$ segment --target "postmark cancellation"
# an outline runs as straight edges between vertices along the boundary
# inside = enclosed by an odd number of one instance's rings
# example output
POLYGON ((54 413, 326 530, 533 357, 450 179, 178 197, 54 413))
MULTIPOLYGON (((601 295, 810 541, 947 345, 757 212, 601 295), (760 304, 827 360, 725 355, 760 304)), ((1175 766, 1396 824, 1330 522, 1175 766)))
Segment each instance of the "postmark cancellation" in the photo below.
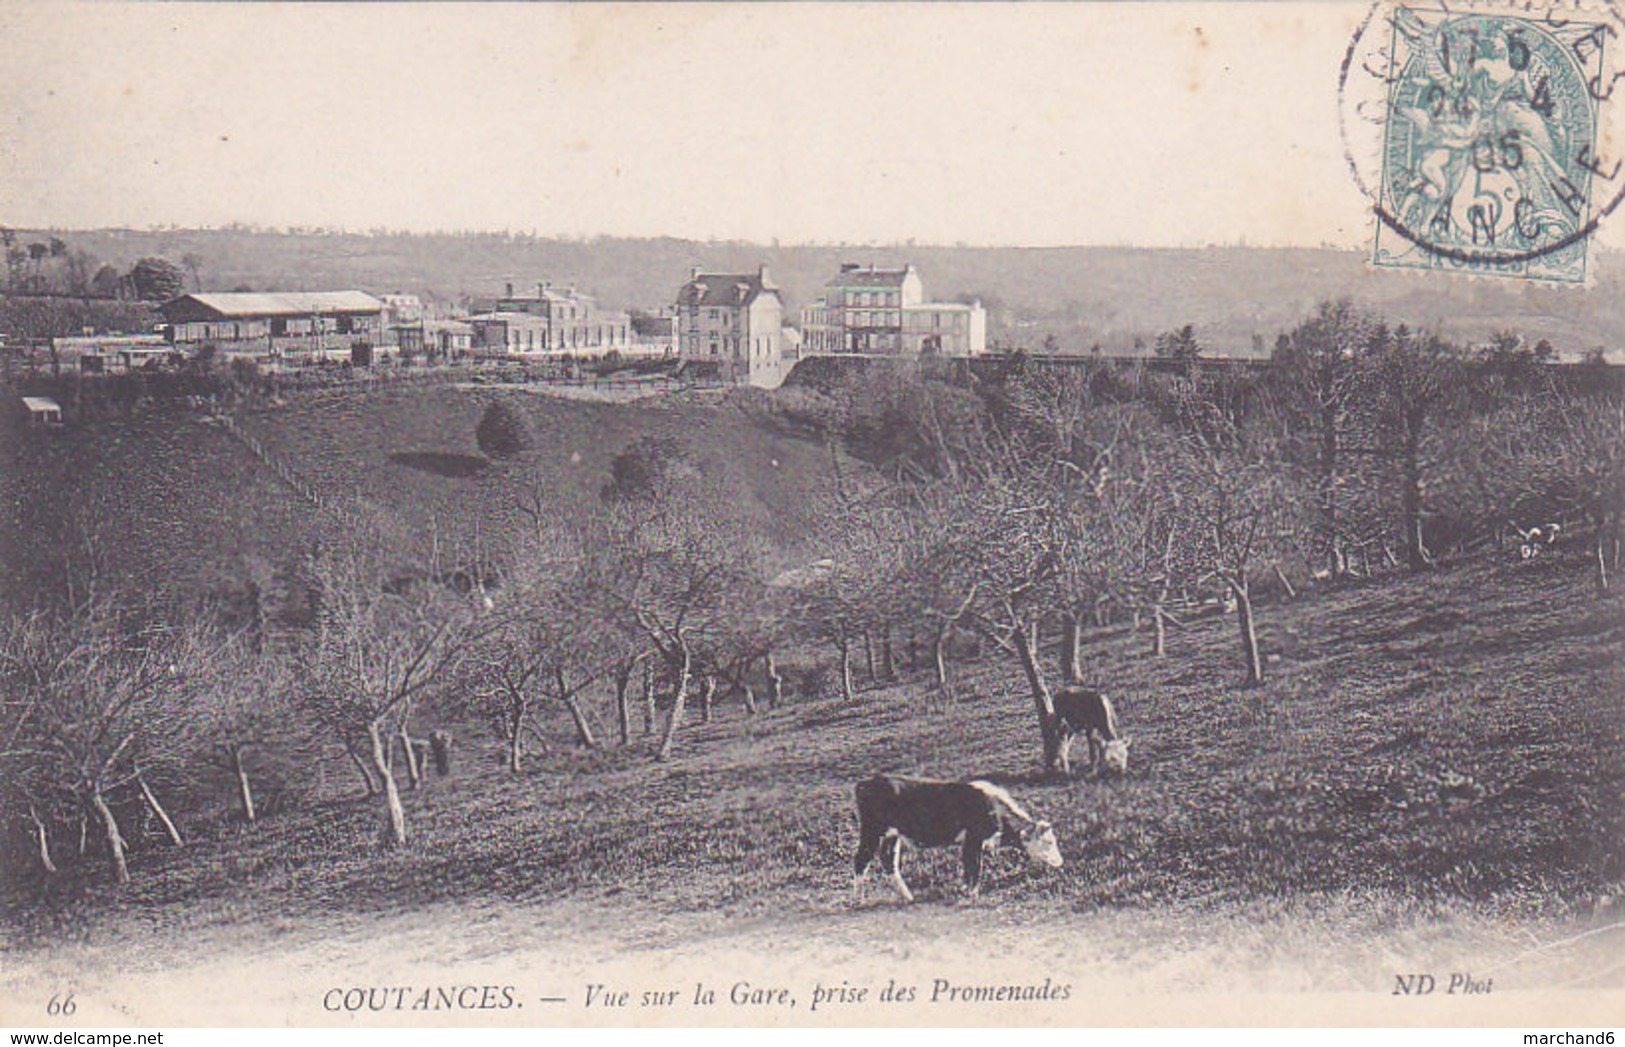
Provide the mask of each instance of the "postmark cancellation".
POLYGON ((1553 283, 1586 283, 1592 234, 1619 205, 1625 186, 1621 146, 1625 72, 1618 65, 1624 23, 1613 5, 1409 5, 1384 2, 1371 9, 1351 45, 1343 70, 1343 125, 1351 170, 1370 200, 1374 216, 1372 263, 1380 267, 1502 275, 1553 283))

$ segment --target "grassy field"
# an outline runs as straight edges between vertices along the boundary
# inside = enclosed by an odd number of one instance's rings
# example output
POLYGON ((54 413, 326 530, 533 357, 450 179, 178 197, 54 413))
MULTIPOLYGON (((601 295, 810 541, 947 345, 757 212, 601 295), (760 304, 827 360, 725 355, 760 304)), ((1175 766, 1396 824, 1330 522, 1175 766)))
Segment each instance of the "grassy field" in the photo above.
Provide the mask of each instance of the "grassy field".
POLYGON ((438 527, 442 539, 467 556, 482 527, 484 539, 500 547, 503 537, 532 526, 518 507, 529 493, 541 496, 549 513, 561 519, 593 512, 611 473, 612 459, 641 439, 669 439, 679 444, 692 463, 727 489, 739 492, 743 508, 779 547, 793 546, 806 532, 806 504, 830 472, 828 453, 820 445, 770 431, 720 395, 694 393, 629 404, 596 403, 541 395, 526 389, 438 387, 298 398, 285 406, 246 416, 238 421, 322 492, 355 496, 378 520, 421 544, 438 527), (525 426, 528 450, 464 477, 412 466, 413 455, 436 454, 481 458, 474 434, 483 411, 495 399, 510 406, 525 426))
MULTIPOLYGON (((406 796, 411 842, 395 855, 375 847, 378 812, 336 750, 315 765, 296 802, 280 803, 268 781, 260 824, 242 825, 224 794, 215 808, 180 812, 189 843, 178 852, 152 831, 136 841, 130 885, 116 888, 96 849, 49 882, 29 874, 0 885, 0 1000, 48 998, 58 985, 84 986, 128 1020, 137 1001, 172 999, 177 977, 325 984, 340 970, 422 980, 479 968, 570 984, 616 972, 821 968, 883 983, 891 970, 993 956, 1000 971, 1066 976, 1136 992, 1388 991, 1397 972, 1467 962, 1523 986, 1625 991, 1625 679, 1625 597, 1598 597, 1579 551, 1523 563, 1485 558, 1424 576, 1314 593, 1261 608, 1265 649, 1276 654, 1263 688, 1243 689, 1233 621, 1206 616, 1171 634, 1167 658, 1149 657, 1149 636, 1110 630, 1090 639, 1087 677, 1110 691, 1134 748, 1127 777, 1068 781, 1041 775, 1030 700, 1014 664, 988 658, 959 660, 950 694, 938 693, 924 667, 864 687, 856 702, 805 695, 750 717, 730 699, 707 725, 689 720, 670 763, 654 763, 651 739, 589 751, 576 747, 565 710, 543 710, 548 747, 510 776, 498 740, 463 722, 454 774, 406 796), (877 770, 994 779, 1057 827, 1066 866, 1051 872, 999 855, 974 899, 958 888, 957 856, 941 852, 908 859, 918 905, 903 907, 876 877, 854 893, 852 783, 877 770)), ((725 484, 789 563, 835 467, 826 447, 773 424, 743 400, 696 394, 621 405, 564 400, 523 390, 424 387, 312 395, 237 420, 324 497, 347 499, 420 562, 432 537, 453 560, 528 526, 520 499, 538 492, 551 513, 569 515, 595 505, 615 455, 643 437, 679 438, 690 461, 725 484), (529 449, 506 461, 483 456, 474 429, 491 399, 501 399, 523 419, 529 449)), ((89 531, 116 584, 200 597, 230 586, 251 564, 295 557, 330 526, 225 430, 185 411, 157 411, 95 428, 6 441, 0 575, 16 594, 43 582, 89 531)), ((303 987, 262 999, 264 1020, 320 1019, 303 987)), ((212 1017, 237 1022, 248 1004, 226 991, 212 1017)), ((603 694, 593 696, 601 725, 614 719, 603 694)), ((799 651, 798 675, 825 652, 799 651)))
POLYGON ((1090 647, 1089 675, 1112 690, 1135 754, 1126 778, 1067 781, 1040 776, 1029 702, 1012 667, 993 660, 959 664, 952 697, 935 693, 924 670, 864 691, 856 701, 802 700, 752 716, 728 703, 710 724, 686 727, 670 764, 653 764, 648 743, 588 752, 569 747, 562 710, 550 726, 558 742, 516 778, 503 769, 495 740, 465 732, 455 773, 406 798, 413 839, 402 854, 373 848, 377 812, 336 758, 322 769, 322 799, 251 828, 221 817, 194 825, 184 853, 150 844, 134 858, 134 882, 120 891, 98 876, 11 887, 5 904, 25 969, 137 973, 166 961, 130 947, 156 928, 200 953, 366 964, 509 962, 567 952, 575 963, 720 949, 766 958, 805 955, 862 966, 891 955, 945 955, 954 941, 992 942, 1022 963, 1064 963, 1083 974, 1134 971, 1140 987, 1382 990, 1417 955, 1467 956, 1530 984, 1625 989, 1616 902, 1625 881, 1625 712, 1620 700, 1625 628, 1619 597, 1598 598, 1582 562, 1554 557, 1528 564, 1476 562, 1420 578, 1312 595, 1263 609, 1266 637, 1296 634, 1261 689, 1241 689, 1231 621, 1209 617, 1173 634, 1167 658, 1149 658, 1145 635, 1100 636, 1090 647), (957 856, 928 853, 907 868, 919 902, 904 910, 878 880, 852 892, 852 782, 877 769, 999 780, 1058 829, 1066 866, 1051 872, 1001 854, 974 900, 957 887, 957 856))

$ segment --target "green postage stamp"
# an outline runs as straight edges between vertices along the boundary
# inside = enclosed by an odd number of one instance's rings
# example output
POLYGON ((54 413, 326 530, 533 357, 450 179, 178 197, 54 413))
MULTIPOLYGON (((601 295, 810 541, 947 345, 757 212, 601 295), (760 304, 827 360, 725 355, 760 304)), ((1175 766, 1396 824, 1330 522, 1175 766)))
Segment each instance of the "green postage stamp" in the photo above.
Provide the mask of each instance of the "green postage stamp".
POLYGON ((1344 123, 1351 165, 1371 198, 1376 219, 1372 259, 1378 267, 1489 273, 1557 283, 1585 283, 1590 235, 1618 204, 1625 185, 1618 146, 1616 88, 1625 88, 1616 66, 1621 22, 1613 6, 1588 9, 1572 4, 1494 9, 1479 4, 1457 9, 1378 4, 1358 33, 1343 67, 1344 123))

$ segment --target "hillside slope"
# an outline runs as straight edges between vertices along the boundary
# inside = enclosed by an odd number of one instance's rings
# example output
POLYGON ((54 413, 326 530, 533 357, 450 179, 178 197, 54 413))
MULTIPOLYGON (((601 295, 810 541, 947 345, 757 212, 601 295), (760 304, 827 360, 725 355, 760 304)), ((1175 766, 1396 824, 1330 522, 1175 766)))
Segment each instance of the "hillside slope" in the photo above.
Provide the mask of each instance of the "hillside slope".
MULTIPOLYGON (((533 525, 519 506, 534 496, 548 520, 566 520, 594 510, 616 455, 643 437, 666 437, 683 447, 697 468, 741 493, 741 507, 773 545, 792 558, 809 521, 805 511, 832 475, 829 454, 822 446, 766 429, 728 400, 668 399, 650 403, 608 404, 563 400, 532 391, 435 384, 368 392, 355 388, 296 396, 284 405, 241 414, 236 422, 327 501, 358 510, 404 563, 424 564, 436 548, 443 566, 464 566, 476 556, 500 557, 518 531, 533 525), (495 399, 511 405, 524 422, 531 450, 504 462, 484 458, 474 435, 484 407, 495 399)), ((9 412, 0 455, 0 596, 14 606, 30 604, 41 590, 62 593, 65 565, 72 563, 80 585, 94 568, 108 584, 169 600, 231 594, 252 577, 288 571, 344 521, 305 502, 239 441, 194 411, 175 407, 49 435, 30 431, 9 412)))
POLYGON ((122 421, 73 426, 57 434, 31 431, 8 410, 0 450, 0 605, 23 607, 67 597, 70 584, 81 595, 93 577, 100 586, 163 601, 191 599, 220 591, 251 571, 266 574, 307 546, 315 523, 289 495, 287 489, 236 440, 189 409, 157 407, 122 421))
MULTIPOLYGON (((186 853, 156 845, 137 855, 134 882, 116 895, 92 869, 47 888, 45 908, 21 889, 11 895, 10 918, 53 942, 67 930, 89 943, 80 977, 129 976, 127 941, 158 925, 201 942, 210 957, 299 950, 336 939, 358 970, 384 962, 374 932, 411 913, 413 926, 440 928, 433 964, 477 957, 524 968, 549 947, 527 928, 561 926, 551 950, 574 956, 590 940, 606 958, 631 949, 694 950, 708 941, 773 942, 779 960, 855 957, 969 935, 1008 940, 1009 957, 1032 948, 1053 970, 1137 970, 1142 989, 1232 986, 1250 968, 1299 988, 1390 991, 1396 962, 1469 962, 1474 970, 1514 967, 1501 986, 1532 987, 1520 959, 1535 943, 1618 920, 1610 900, 1625 883, 1625 715, 1618 700, 1618 668, 1625 644, 1620 598, 1596 599, 1579 556, 1530 564, 1480 562, 1415 579, 1307 597, 1263 610, 1266 627, 1303 638, 1258 691, 1238 689, 1230 621, 1207 618, 1176 634, 1167 659, 1146 657, 1144 635, 1100 639, 1090 647, 1089 678, 1112 688, 1135 755, 1126 778, 1066 781, 1040 776, 1028 700, 1012 664, 960 662, 953 696, 934 695, 923 669, 850 702, 804 697, 752 717, 730 702, 709 725, 689 725, 670 764, 652 763, 647 742, 589 753, 566 745, 562 709, 551 713, 556 745, 516 778, 501 769, 497 742, 471 734, 452 778, 407 797, 414 839, 403 853, 381 854, 370 845, 376 814, 335 755, 323 772, 327 798, 252 829, 216 818, 194 825, 186 853), (950 776, 981 774, 1003 783, 1057 828, 1067 865, 1051 872, 1000 854, 976 900, 961 896, 952 854, 912 855, 907 872, 920 902, 902 912, 878 882, 852 893, 852 782, 878 769, 950 776)), ((1622 987, 1604 941, 1589 950, 1539 953, 1542 983, 1622 987)), ((24 954, 23 971, 49 953, 24 954)))

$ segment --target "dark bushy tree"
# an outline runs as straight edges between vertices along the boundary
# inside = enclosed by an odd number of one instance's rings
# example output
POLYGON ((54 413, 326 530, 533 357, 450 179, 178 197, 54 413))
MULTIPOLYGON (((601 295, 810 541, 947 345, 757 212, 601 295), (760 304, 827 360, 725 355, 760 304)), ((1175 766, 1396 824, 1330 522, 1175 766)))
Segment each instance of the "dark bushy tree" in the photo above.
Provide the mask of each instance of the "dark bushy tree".
POLYGON ((1377 334, 1377 322, 1345 300, 1321 303, 1314 315, 1280 338, 1271 360, 1269 377, 1280 409, 1285 412, 1290 435, 1284 450, 1291 460, 1306 467, 1314 489, 1315 527, 1314 557, 1334 576, 1347 572, 1350 543, 1358 539, 1362 476, 1358 445, 1363 435, 1361 410, 1371 393, 1366 351, 1377 334))
POLYGON ((179 265, 163 257, 150 256, 137 261, 128 275, 136 297, 144 301, 165 301, 185 294, 185 272, 179 265))
POLYGON ((513 457, 528 449, 528 442, 522 421, 512 409, 500 401, 493 401, 486 409, 476 429, 476 440, 481 451, 489 457, 496 459, 505 459, 513 457))
POLYGON ((1435 335, 1415 334, 1402 326, 1391 333, 1380 328, 1371 340, 1368 408, 1374 449, 1396 469, 1407 566, 1413 571, 1424 570, 1433 560, 1424 542, 1423 523, 1426 510, 1424 475, 1436 455, 1439 435, 1450 418, 1458 416, 1466 405, 1467 373, 1459 348, 1435 335))

